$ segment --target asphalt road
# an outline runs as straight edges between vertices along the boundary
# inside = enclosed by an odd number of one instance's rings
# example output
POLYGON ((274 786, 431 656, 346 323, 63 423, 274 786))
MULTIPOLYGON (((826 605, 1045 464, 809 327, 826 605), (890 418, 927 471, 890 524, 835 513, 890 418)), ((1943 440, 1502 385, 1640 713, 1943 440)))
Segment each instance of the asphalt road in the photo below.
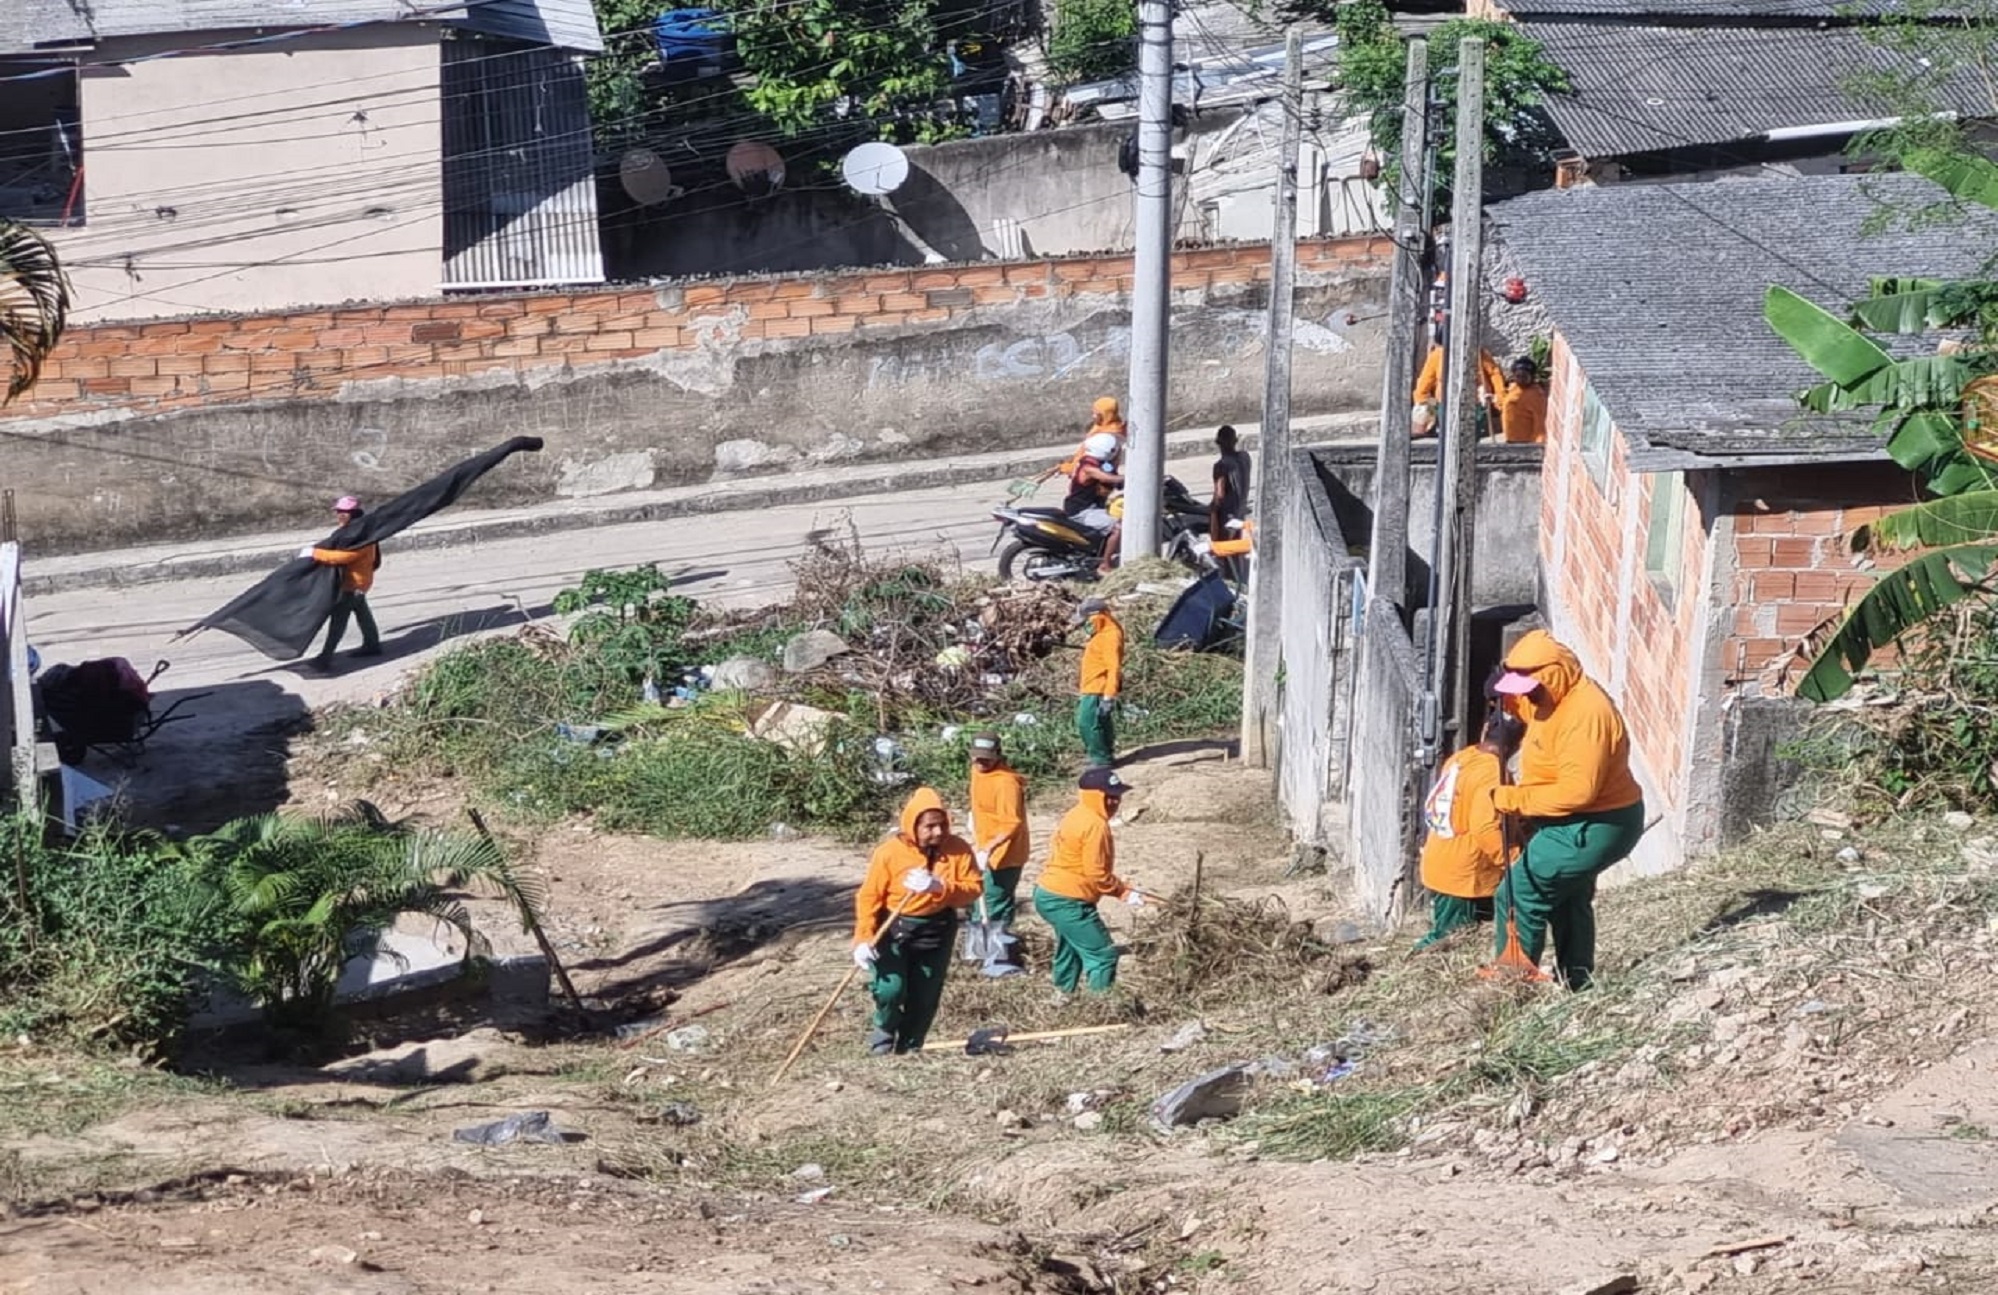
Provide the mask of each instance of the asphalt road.
MULTIPOLYGON (((868 550, 957 555, 970 570, 993 570, 990 551, 997 528, 988 510, 1004 498, 1005 480, 992 483, 857 497, 850 500, 594 528, 400 553, 389 543, 371 602, 387 651, 381 659, 345 662, 331 678, 272 662, 235 638, 211 631, 171 644, 170 637, 255 581, 239 574, 112 589, 77 589, 34 597, 29 604, 30 639, 46 665, 109 656, 126 656, 144 672, 160 658, 173 663, 156 687, 156 712, 189 697, 180 713, 191 717, 161 729, 135 768, 126 771, 94 754, 85 768, 93 776, 123 786, 137 817, 148 820, 147 805, 175 804, 177 814, 199 822, 205 802, 247 812, 281 803, 285 736, 315 707, 376 698, 450 642, 549 616, 553 597, 589 569, 656 563, 682 580, 683 593, 722 607, 751 607, 783 601, 792 587, 789 562, 807 549, 809 533, 853 527, 868 550)), ((1204 481, 1205 457, 1172 461, 1167 471, 1190 483, 1204 481)), ((1059 483, 1048 484, 1040 500, 1055 503, 1059 483)), ((318 537, 301 531, 300 544, 318 537)))

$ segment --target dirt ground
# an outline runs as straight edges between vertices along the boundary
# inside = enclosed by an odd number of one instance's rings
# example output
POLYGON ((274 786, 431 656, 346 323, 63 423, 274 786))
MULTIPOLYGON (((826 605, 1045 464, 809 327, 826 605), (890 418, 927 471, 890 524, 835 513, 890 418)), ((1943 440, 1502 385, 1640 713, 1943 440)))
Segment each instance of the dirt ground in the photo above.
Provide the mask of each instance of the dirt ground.
MULTIPOLYGON (((1268 1154, 1248 1121, 1158 1133, 1144 1119, 1155 1097, 1211 1067, 1299 1051, 1356 1030, 1353 984, 1405 961, 1406 932, 1356 943, 1340 891, 1322 876, 1294 876, 1261 779, 1212 750, 1132 764, 1119 871, 1150 890, 1184 894, 1198 866, 1203 893, 1277 902, 1331 952, 1298 975, 1249 967, 1206 987, 1177 978, 1172 944, 1146 939, 1168 915, 1112 907, 1119 940, 1152 952, 1126 960, 1126 990, 1108 1002, 1054 1003, 1040 928, 1027 921, 1029 976, 990 982, 958 963, 936 1033, 948 1041, 981 1026, 1122 1028, 986 1058, 943 1050, 891 1061, 864 1056, 865 994, 847 992, 793 1072, 773 1086, 769 1076, 844 974, 851 898, 866 852, 811 839, 723 845, 608 837, 578 822, 508 837, 548 885, 550 931, 582 994, 613 1020, 654 1011, 694 1032, 621 1041, 556 1023, 468 1020, 430 1035, 394 1019, 372 1023, 347 1056, 317 1066, 216 1054, 200 1086, 132 1093, 70 1111, 79 1071, 29 1044, 0 1052, 0 1100, 35 1112, 0 1126, 0 1291, 274 1293, 515 1291, 740 1293, 1135 1292, 1722 1292, 1998 1289, 1998 1054, 1983 1006, 1998 979, 1990 937, 1886 951, 1879 931, 1825 963, 1763 936, 1786 918, 1756 913, 1627 999, 1638 1049, 1550 1088, 1464 1104, 1396 1150, 1302 1161, 1268 1154), (548 1111, 567 1141, 488 1148, 453 1139, 453 1131, 527 1111, 548 1111)), ((1435 1012, 1505 1011, 1499 992, 1469 988, 1476 949, 1459 948, 1437 963, 1435 1012)), ((371 792, 389 813, 449 816, 451 789, 375 780, 371 792)), ((1269 1073, 1256 1100, 1311 1102, 1311 1082, 1269 1073)), ((294 775, 294 796, 315 807, 348 789, 294 775)), ((497 944, 528 947, 493 908, 483 909, 497 944)), ((1033 830, 1044 843, 1061 804, 1037 804, 1033 830)), ((1643 938, 1606 922, 1606 946, 1643 938)))

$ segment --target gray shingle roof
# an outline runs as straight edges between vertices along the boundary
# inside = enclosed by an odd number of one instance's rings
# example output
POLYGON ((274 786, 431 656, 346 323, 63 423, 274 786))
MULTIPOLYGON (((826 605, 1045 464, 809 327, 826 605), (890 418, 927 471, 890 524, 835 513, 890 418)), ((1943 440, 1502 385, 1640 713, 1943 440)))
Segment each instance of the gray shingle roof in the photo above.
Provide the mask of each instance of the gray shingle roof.
MULTIPOLYGON (((56 44, 71 44, 124 36, 303 27, 352 22, 393 21, 419 16, 450 20, 449 0, 0 0, 0 53, 16 53, 56 44)), ((587 52, 601 50, 601 39, 590 0, 466 0, 455 19, 459 25, 488 34, 587 52)))
POLYGON ((1743 180, 1669 185, 1631 184, 1538 192, 1490 207, 1492 225, 1630 445, 1633 466, 1643 471, 1686 466, 1686 457, 1791 456, 1832 460, 1879 457, 1880 445, 1864 424, 1808 418, 1793 395, 1819 379, 1762 319, 1765 288, 1780 283, 1837 312, 1880 274, 1958 277, 1977 274, 1998 243, 1998 212, 1969 208, 1962 223, 1867 232, 1884 210, 1921 208, 1941 201, 1943 191, 1920 177, 1898 174, 1743 180))
MULTIPOLYGON (((1520 24, 1571 77, 1572 93, 1550 97, 1545 107, 1571 146, 1591 159, 1756 139, 1774 129, 1843 123, 1893 115, 1893 107, 1854 89, 1853 82, 1867 73, 1892 73, 1907 66, 1906 58, 1882 49, 1854 28, 1665 27, 1528 21, 1520 24)), ((1989 111, 1990 97, 1967 78, 1941 96, 1940 103, 1968 114, 1989 111)))

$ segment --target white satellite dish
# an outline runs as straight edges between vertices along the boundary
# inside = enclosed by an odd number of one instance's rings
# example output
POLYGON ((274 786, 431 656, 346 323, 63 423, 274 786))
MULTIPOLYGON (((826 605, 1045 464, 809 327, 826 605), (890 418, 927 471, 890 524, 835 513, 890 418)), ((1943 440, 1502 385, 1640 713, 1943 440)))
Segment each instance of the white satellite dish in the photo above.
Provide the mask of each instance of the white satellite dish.
POLYGON ((620 160, 619 175, 623 188, 634 201, 645 206, 658 205, 672 201, 684 192, 683 188, 672 183, 669 167, 651 149, 635 148, 626 152, 620 160))
POLYGON ((846 183, 859 194, 877 196, 893 193, 906 181, 909 171, 909 161, 901 149, 890 143, 875 141, 858 145, 846 155, 842 163, 842 174, 846 183))

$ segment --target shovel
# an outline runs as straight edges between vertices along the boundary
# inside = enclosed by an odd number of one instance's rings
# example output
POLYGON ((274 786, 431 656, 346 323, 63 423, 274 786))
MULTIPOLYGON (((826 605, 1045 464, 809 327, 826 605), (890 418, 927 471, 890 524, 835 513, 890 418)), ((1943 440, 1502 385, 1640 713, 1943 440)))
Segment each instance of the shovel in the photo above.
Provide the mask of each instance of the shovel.
POLYGON ((982 893, 976 905, 977 917, 966 924, 961 959, 968 962, 991 962, 995 952, 1003 955, 1004 949, 988 918, 986 903, 982 893))

